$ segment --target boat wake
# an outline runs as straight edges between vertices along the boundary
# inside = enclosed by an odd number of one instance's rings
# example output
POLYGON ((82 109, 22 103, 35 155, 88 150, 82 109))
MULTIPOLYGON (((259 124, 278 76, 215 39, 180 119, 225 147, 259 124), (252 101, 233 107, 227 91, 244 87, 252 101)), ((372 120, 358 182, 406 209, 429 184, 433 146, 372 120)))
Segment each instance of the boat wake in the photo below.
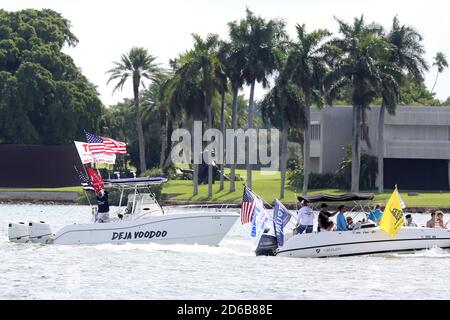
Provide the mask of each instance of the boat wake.
POLYGON ((390 254, 390 256, 394 257, 405 258, 420 258, 424 257, 431 258, 450 258, 450 250, 448 249, 444 249, 437 247, 433 247, 431 248, 422 250, 414 251, 416 252, 395 253, 390 254))
POLYGON ((121 252, 135 251, 154 252, 162 252, 185 253, 200 253, 220 255, 245 256, 252 256, 255 254, 251 251, 247 252, 243 252, 239 250, 226 246, 215 246, 202 245, 194 244, 196 245, 174 244, 166 245, 153 243, 143 244, 124 243, 119 245, 115 244, 101 244, 93 246, 95 248, 99 250, 103 250, 121 252))

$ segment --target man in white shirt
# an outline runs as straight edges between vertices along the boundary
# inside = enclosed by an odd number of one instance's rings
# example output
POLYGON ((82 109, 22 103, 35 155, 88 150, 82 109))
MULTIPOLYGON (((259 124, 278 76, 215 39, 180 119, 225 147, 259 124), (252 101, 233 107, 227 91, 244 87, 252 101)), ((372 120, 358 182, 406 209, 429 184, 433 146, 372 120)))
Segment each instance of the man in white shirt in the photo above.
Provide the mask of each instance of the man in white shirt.
POLYGON ((313 210, 309 207, 308 202, 307 200, 302 200, 301 204, 301 208, 298 211, 298 223, 297 230, 299 234, 302 234, 303 232, 308 233, 312 233, 313 230, 314 216, 313 210))

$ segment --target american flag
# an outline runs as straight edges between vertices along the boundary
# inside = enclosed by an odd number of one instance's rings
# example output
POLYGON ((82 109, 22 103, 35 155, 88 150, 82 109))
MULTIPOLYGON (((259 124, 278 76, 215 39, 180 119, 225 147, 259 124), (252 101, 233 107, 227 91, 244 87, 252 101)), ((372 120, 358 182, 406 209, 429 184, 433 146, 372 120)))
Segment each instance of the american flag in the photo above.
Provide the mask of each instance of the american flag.
POLYGON ((100 137, 85 131, 85 133, 86 139, 89 145, 89 149, 92 154, 103 154, 107 153, 106 147, 104 143, 103 144, 103 139, 100 137))
POLYGON ((88 177, 86 176, 80 171, 78 169, 76 166, 74 166, 75 170, 77 173, 80 180, 81 185, 82 185, 84 190, 94 190, 88 177))
POLYGON ((127 152, 126 147, 126 143, 114 140, 114 139, 103 137, 101 137, 106 148, 113 151, 116 154, 126 154, 127 152))
POLYGON ((252 220, 255 207, 255 197, 251 191, 246 187, 245 186, 244 190, 241 209, 240 210, 241 223, 244 224, 251 222, 252 220))
POLYGON ((127 154, 126 147, 126 143, 114 140, 114 139, 98 136, 94 134, 85 131, 86 138, 89 145, 90 150, 92 154, 127 154))

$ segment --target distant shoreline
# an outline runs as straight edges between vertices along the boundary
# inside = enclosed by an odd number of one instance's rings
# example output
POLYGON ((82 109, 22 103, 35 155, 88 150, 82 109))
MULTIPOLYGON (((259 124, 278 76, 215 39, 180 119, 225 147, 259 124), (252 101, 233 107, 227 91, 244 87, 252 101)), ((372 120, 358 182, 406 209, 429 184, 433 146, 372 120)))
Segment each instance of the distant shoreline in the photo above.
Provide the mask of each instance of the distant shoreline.
MULTIPOLYGON (((79 194, 74 192, 0 192, 0 205, 17 204, 62 205, 81 205, 78 200, 79 194)), ((224 203, 216 201, 190 201, 168 200, 161 200, 160 204, 164 207, 171 206, 176 206, 207 205, 211 208, 240 208, 240 203, 231 202, 229 203, 224 203)), ((407 207, 405 212, 414 213, 428 213, 433 210, 440 210, 446 213, 450 211, 450 207, 430 206, 414 206, 412 207, 407 207)), ((296 203, 288 202, 282 203, 290 210, 297 210, 296 203)), ((336 209, 334 205, 330 203, 329 206, 329 211, 332 211, 336 209)), ((267 204, 265 208, 271 208, 267 204)))

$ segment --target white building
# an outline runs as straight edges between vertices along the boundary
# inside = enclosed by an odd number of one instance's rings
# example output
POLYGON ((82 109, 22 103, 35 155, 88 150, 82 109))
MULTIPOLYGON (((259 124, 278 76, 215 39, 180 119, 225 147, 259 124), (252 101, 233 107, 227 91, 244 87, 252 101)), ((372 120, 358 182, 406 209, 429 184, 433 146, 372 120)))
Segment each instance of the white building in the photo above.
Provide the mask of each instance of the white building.
MULTIPOLYGON (((450 107, 412 106, 398 106, 395 117, 386 113, 384 131, 384 184, 386 188, 392 188, 394 184, 398 184, 401 189, 444 190, 450 190, 450 107)), ((311 172, 320 173, 334 173, 338 170, 339 164, 345 155, 344 146, 352 143, 352 107, 346 106, 324 107, 320 110, 313 108, 311 114, 311 172)), ((377 141, 378 119, 380 107, 373 106, 367 112, 367 126, 362 131, 369 136, 370 146, 361 140, 361 151, 377 156, 377 141)))

